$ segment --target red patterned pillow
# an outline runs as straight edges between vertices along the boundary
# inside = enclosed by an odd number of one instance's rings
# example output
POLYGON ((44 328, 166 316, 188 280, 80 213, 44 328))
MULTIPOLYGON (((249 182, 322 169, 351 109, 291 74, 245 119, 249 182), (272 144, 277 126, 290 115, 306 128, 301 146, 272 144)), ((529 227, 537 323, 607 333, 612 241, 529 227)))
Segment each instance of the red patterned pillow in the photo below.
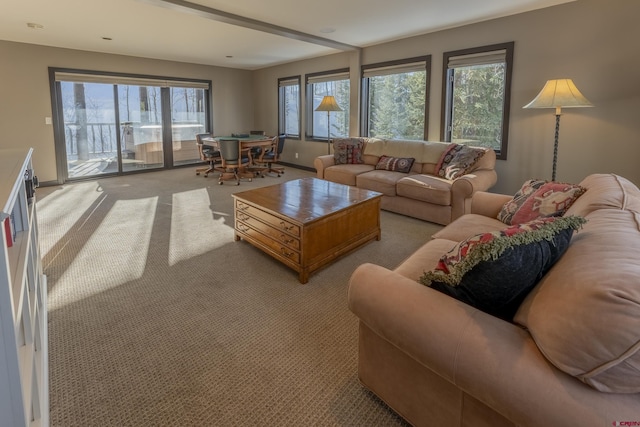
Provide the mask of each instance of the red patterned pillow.
POLYGON ((409 173, 413 164, 415 160, 414 158, 401 158, 382 155, 379 159, 378 163, 376 165, 375 170, 385 170, 401 172, 405 173, 409 173))
POLYGON ((525 182, 520 189, 511 200, 504 204, 497 218, 504 223, 509 225, 524 223, 540 217, 562 216, 578 197, 580 197, 586 190, 585 188, 574 184, 555 182, 551 182, 544 180, 531 179, 525 182))
POLYGON ((364 163, 362 155, 363 151, 364 141, 359 138, 340 138, 333 140, 334 154, 335 164, 360 164, 364 163))

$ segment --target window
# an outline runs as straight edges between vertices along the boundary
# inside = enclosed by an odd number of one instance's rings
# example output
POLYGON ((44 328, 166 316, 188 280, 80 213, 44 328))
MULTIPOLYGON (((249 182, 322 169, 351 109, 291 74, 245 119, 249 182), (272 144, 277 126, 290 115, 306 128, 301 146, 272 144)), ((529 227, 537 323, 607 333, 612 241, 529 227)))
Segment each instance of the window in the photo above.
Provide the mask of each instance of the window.
POLYGON ((510 87, 514 42, 444 53, 443 112, 442 140, 493 148, 499 159, 506 159, 507 152, 509 113, 510 87))
POLYGON ((428 91, 430 75, 430 56, 362 66, 362 123, 361 135, 372 137, 421 140, 427 139, 428 127, 427 109, 428 101, 428 91))
POLYGON ((349 69, 343 69, 326 72, 306 75, 307 101, 307 128, 306 137, 313 139, 326 140, 329 134, 329 138, 342 137, 347 137, 349 133, 350 89, 349 69), (342 110, 330 113, 314 111, 322 101, 323 97, 328 95, 334 96, 337 103, 342 110))
POLYGON ((50 68, 50 78, 54 93, 54 135, 58 165, 58 181, 110 174, 118 174, 197 163, 201 161, 195 139, 195 134, 207 132, 210 127, 209 110, 210 82, 197 80, 184 81, 178 79, 58 69, 50 68))
POLYGON ((300 110, 301 99, 300 86, 301 76, 278 79, 278 84, 279 90, 278 94, 279 112, 278 111, 279 134, 285 134, 289 138, 300 138, 301 117, 300 110))

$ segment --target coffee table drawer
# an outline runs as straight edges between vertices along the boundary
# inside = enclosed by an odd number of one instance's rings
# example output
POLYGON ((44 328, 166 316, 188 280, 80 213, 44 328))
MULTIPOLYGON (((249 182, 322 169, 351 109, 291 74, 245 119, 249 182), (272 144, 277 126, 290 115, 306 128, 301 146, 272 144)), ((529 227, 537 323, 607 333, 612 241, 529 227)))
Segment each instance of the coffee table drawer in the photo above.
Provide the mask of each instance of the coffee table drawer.
MULTIPOLYGON (((240 221, 236 221, 236 230, 244 235, 243 238, 256 241, 267 247, 279 257, 293 262, 296 264, 300 264, 300 253, 290 247, 267 236, 250 226, 240 221)), ((299 241, 295 241, 299 244, 299 241)))
POLYGON ((300 250, 300 239, 292 236, 269 225, 250 217, 246 218, 240 213, 236 219, 236 229, 245 232, 245 228, 251 228, 260 232, 266 235, 271 239, 281 244, 296 250, 300 250))
POLYGON ((296 236, 300 236, 300 227, 297 225, 266 212, 243 202, 236 200, 236 218, 243 220, 241 221, 255 223, 253 219, 258 219, 272 226, 277 230, 286 232, 296 236))

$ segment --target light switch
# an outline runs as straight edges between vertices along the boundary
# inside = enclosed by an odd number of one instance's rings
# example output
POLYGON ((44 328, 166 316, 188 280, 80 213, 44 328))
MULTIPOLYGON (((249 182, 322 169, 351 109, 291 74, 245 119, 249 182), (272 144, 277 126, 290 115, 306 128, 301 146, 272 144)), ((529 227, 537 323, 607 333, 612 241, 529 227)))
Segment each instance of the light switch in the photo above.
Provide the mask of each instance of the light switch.
POLYGON ((52 118, 50 117, 45 117, 45 124, 50 125, 52 124, 52 118))

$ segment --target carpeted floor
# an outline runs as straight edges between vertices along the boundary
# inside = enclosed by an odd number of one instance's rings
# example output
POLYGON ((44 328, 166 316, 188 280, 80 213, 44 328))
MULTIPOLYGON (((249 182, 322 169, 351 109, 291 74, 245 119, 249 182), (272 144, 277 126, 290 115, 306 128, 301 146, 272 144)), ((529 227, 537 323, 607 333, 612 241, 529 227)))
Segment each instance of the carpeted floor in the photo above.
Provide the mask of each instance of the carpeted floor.
POLYGON ((404 421, 360 385, 357 378, 357 319, 346 307, 347 282, 352 271, 365 261, 393 268, 426 241, 440 226, 383 211, 381 215, 382 237, 312 275, 308 284, 300 285, 296 273, 244 242, 233 241, 232 193, 314 174, 290 168, 282 178, 268 177, 239 185, 217 185, 217 178, 197 176, 190 168, 84 182, 38 189, 38 211, 42 252, 49 286, 50 415, 52 427, 93 426, 404 426, 404 421))

